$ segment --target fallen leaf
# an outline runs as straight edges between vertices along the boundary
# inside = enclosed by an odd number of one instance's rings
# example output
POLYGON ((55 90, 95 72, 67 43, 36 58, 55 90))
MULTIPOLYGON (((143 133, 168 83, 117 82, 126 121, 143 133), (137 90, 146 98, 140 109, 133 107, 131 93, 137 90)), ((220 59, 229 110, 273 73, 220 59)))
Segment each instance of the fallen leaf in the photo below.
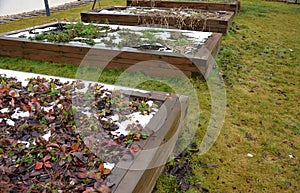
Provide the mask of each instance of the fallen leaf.
POLYGON ((79 178, 87 178, 87 173, 78 173, 77 176, 79 178))
POLYGON ((60 146, 58 144, 54 143, 49 143, 51 144, 47 144, 46 147, 60 148, 60 146))
POLYGON ((30 106, 28 105, 22 105, 21 108, 25 111, 31 111, 32 110, 30 106))
POLYGON ((9 93, 10 96, 15 97, 16 96, 16 92, 14 90, 10 90, 9 93))
POLYGON ((88 170, 85 168, 79 168, 78 170, 81 172, 86 172, 88 170))
POLYGON ((103 174, 106 175, 110 174, 111 172, 111 170, 106 168, 104 168, 103 174))
POLYGON ((79 145, 77 143, 73 143, 71 147, 72 149, 72 150, 76 151, 80 150, 79 145))
POLYGON ((81 193, 85 193, 94 192, 94 191, 90 189, 87 189, 81 193))
POLYGON ((102 174, 104 171, 104 163, 101 163, 99 166, 99 170, 102 174))
POLYGON ((48 161, 44 163, 44 166, 47 168, 52 168, 52 166, 51 162, 48 161))
POLYGON ((47 121, 51 121, 55 120, 55 117, 54 116, 46 115, 46 117, 45 117, 47 121))
POLYGON ((87 174, 87 177, 92 179, 96 179, 96 173, 95 172, 91 172, 87 174))
POLYGON ((45 162, 51 159, 51 155, 47 154, 49 155, 47 155, 43 158, 43 162, 45 162))
POLYGON ((35 168, 33 169, 38 170, 42 169, 43 166, 43 162, 38 162, 35 164, 35 168))

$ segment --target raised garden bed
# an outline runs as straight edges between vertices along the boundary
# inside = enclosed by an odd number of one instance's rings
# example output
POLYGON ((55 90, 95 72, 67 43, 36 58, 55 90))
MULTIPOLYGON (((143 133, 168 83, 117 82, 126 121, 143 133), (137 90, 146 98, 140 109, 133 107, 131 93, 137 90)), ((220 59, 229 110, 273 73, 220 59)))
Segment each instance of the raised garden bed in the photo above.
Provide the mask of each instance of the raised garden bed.
POLYGON ((189 76, 202 74, 206 78, 210 71, 213 66, 212 59, 216 56, 220 49, 222 34, 217 33, 155 28, 108 25, 98 25, 78 23, 50 23, 32 28, 15 31, 0 35, 0 56, 17 57, 22 57, 30 59, 37 60, 68 63, 78 65, 85 59, 87 64, 93 66, 104 66, 108 69, 127 69, 137 63, 145 61, 153 61, 144 73, 153 76, 174 76, 174 72, 179 72, 189 76), (165 61, 177 68, 171 70, 160 63, 165 61), (89 52, 92 48, 93 54, 89 52), (84 57, 89 53, 89 57, 84 57))
POLYGON ((81 12, 81 20, 85 22, 90 22, 104 24, 131 25, 135 26, 139 25, 146 26, 155 26, 180 29, 186 30, 205 31, 216 32, 225 34, 229 30, 232 25, 234 14, 233 12, 200 10, 184 8, 160 8, 138 7, 112 7, 88 12, 81 12))
POLYGON ((186 96, 128 88, 91 82, 84 82, 72 79, 67 79, 0 69, 0 94, 1 98, 0 109, 0 123, 1 165, 0 188, 7 191, 22 192, 30 191, 38 192, 46 189, 50 190, 80 192, 88 191, 107 192, 151 192, 160 173, 175 145, 179 131, 185 119, 188 100, 186 96))
POLYGON ((217 10, 217 11, 221 10, 226 11, 230 11, 236 13, 240 12, 241 6, 240 1, 236 1, 228 2, 224 1, 218 2, 198 1, 180 1, 172 0, 174 1, 158 0, 127 0, 127 6, 133 6, 150 7, 154 7, 175 8, 185 8, 211 10, 217 10))

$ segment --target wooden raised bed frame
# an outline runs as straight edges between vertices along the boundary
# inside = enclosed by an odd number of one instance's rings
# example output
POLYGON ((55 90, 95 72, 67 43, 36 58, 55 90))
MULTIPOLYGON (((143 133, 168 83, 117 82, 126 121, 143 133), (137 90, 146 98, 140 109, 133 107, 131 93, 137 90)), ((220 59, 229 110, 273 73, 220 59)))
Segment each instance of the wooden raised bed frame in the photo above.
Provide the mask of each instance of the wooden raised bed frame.
MULTIPOLYGON (((86 12, 81 12, 81 20, 84 22, 90 22, 101 24, 109 23, 107 24, 126 25, 130 25, 134 26, 141 25, 146 25, 142 21, 146 21, 151 24, 155 24, 159 25, 161 23, 153 23, 156 22, 163 21, 167 21, 169 27, 175 27, 178 19, 176 16, 162 16, 158 18, 156 14, 155 21, 149 12, 149 14, 123 14, 125 13, 119 14, 103 14, 98 11, 105 10, 123 10, 129 7, 111 7, 94 11, 86 12)), ((191 29, 191 19, 186 18, 184 22, 186 24, 181 28, 184 30, 188 30, 205 31, 221 33, 226 34, 232 25, 234 14, 233 12, 227 12, 222 15, 223 18, 217 18, 209 17, 205 20, 206 19, 201 19, 201 23, 197 24, 197 29, 191 29)), ((210 11, 206 10, 203 10, 204 13, 210 11)), ((212 11, 216 13, 218 11, 212 11)), ((167 9, 169 8, 164 8, 167 9)))
POLYGON ((213 10, 217 10, 217 11, 221 10, 226 11, 230 11, 236 13, 237 13, 241 10, 241 6, 240 1, 231 2, 227 3, 221 3, 203 2, 189 1, 191 2, 185 1, 174 1, 154 0, 127 0, 127 6, 133 6, 152 7, 158 7, 171 8, 178 7, 176 8, 182 7, 196 9, 213 10))
MULTIPOLYGON (((88 58, 89 65, 101 65, 101 62, 106 64, 106 69, 127 69, 137 63, 152 60, 156 60, 151 67, 147 67, 147 69, 144 73, 151 76, 160 76, 164 77, 169 76, 173 76, 178 72, 187 76, 194 76, 198 77, 202 75, 207 78, 214 64, 213 59, 219 51, 221 46, 222 34, 218 33, 214 33, 196 53, 197 57, 189 57, 174 53, 153 51, 147 51, 127 49, 122 49, 103 47, 94 47, 86 45, 63 43, 54 43, 35 41, 23 38, 14 38, 5 36, 29 30, 34 28, 27 28, 22 30, 14 31, 0 35, 0 56, 9 57, 22 57, 28 59, 43 61, 63 63, 67 63, 76 65, 80 65, 88 52, 93 48, 93 54, 88 58), (177 68, 171 70, 161 65, 161 62, 167 62, 177 68), (107 63, 107 58, 113 58, 108 64, 107 63)), ((56 26, 64 23, 52 23, 34 27, 35 29, 56 26)))
MULTIPOLYGON (((112 189, 112 192, 117 193, 129 193, 134 192, 136 193, 141 192, 150 193, 154 187, 157 179, 174 148, 178 135, 186 117, 188 106, 188 97, 186 96, 175 94, 170 94, 162 92, 152 91, 146 91, 124 87, 116 86, 116 89, 125 94, 132 96, 146 98, 152 100, 162 101, 163 103, 157 112, 146 126, 146 128, 156 131, 146 139, 140 141, 141 148, 143 151, 138 152, 134 158, 126 161, 125 159, 121 160, 114 168, 108 176, 108 182, 115 184, 112 189), (145 150, 150 150, 159 146, 161 147, 149 152, 142 152, 145 150), (141 168, 141 170, 137 169, 141 168)), ((60 79, 60 77, 56 77, 29 73, 24 73, 29 75, 27 78, 39 76, 47 78, 56 78, 60 79)), ((75 79, 62 78, 67 81, 71 81, 75 79)), ((13 76, 18 76, 19 71, 13 76)), ((3 70, 7 72, 11 70, 3 70)))
POLYGON ((141 193, 139 192, 151 193, 156 183, 157 179, 163 170, 164 164, 160 163, 166 163, 175 146, 178 135, 186 116, 188 103, 188 99, 186 96, 178 95, 171 95, 166 97, 165 93, 155 92, 146 93, 148 94, 136 92, 130 93, 131 96, 135 96, 147 98, 154 100, 163 100, 163 111, 161 107, 159 110, 146 126, 150 129, 155 128, 156 131, 154 135, 150 136, 141 147, 144 151, 136 155, 133 161, 124 160, 120 161, 112 171, 108 178, 109 181, 115 183, 113 190, 114 193, 141 193), (159 149, 158 146, 162 146, 159 149))

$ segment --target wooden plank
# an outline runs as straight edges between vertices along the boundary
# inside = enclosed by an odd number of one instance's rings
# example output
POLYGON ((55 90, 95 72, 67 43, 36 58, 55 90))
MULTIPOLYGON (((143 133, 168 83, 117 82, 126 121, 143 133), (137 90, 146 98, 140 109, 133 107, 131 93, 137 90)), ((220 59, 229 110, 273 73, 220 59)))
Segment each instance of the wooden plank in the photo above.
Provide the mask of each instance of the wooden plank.
POLYGON ((145 143, 143 147, 144 151, 142 151, 137 155, 133 161, 128 161, 120 162, 117 167, 114 175, 108 177, 110 181, 117 182, 113 190, 114 193, 125 192, 151 192, 155 184, 156 180, 160 174, 170 154, 173 150, 179 132, 186 114, 188 101, 186 97, 176 96, 174 95, 168 98, 164 104, 164 111, 160 111, 146 127, 157 128, 155 134, 150 137, 145 143), (122 176, 115 175, 116 170, 118 174, 121 170, 122 176))

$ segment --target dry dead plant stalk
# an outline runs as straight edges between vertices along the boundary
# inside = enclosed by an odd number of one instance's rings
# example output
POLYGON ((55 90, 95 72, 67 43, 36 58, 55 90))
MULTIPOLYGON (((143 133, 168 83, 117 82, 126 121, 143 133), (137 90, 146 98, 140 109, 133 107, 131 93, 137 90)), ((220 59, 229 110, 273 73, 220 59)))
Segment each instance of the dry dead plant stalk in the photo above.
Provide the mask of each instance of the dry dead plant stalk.
POLYGON ((149 14, 138 14, 138 25, 153 26, 159 25, 162 27, 174 27, 178 29, 182 29, 195 30, 199 31, 200 30, 205 31, 206 27, 207 16, 201 13, 201 11, 194 10, 190 9, 174 8, 173 9, 163 12, 165 11, 157 11, 149 12, 149 14), (187 14, 182 14, 185 13, 187 14))

